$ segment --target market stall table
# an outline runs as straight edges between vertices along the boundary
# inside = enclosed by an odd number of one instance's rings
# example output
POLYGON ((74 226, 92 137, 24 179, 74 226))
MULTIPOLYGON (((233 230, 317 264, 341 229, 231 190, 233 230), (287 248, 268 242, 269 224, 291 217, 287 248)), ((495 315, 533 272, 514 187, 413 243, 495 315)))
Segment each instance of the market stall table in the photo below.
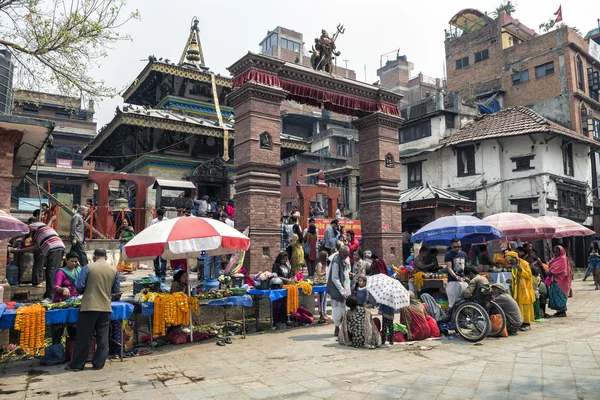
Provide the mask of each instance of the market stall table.
MULTIPOLYGON (((271 331, 273 328, 273 313, 272 302, 273 302, 282 298, 287 297, 287 289, 268 290, 250 289, 246 293, 251 296, 260 297, 266 297, 269 299, 270 319, 271 331)), ((256 331, 258 331, 259 322, 260 316, 260 301, 256 301, 256 331)))
MULTIPOLYGON (((79 315, 79 308, 62 308, 64 309, 46 310, 46 325, 67 324, 72 324, 77 323, 79 315)), ((111 302, 112 313, 111 314, 111 320, 127 320, 132 313, 134 308, 131 304, 121 301, 111 302)), ((4 309, 0 317, 0 329, 9 329, 13 328, 16 320, 17 310, 11 309, 4 309)), ((121 343, 119 343, 121 350, 121 361, 123 358, 123 342, 124 334, 122 324, 121 327, 121 343)))
POLYGON ((447 283, 447 279, 442 278, 438 279, 428 278, 423 278, 423 285, 420 290, 416 290, 416 288, 414 284, 414 280, 409 281, 409 290, 413 291, 416 295, 421 293, 427 289, 436 289, 440 290, 440 291, 444 289, 447 283))

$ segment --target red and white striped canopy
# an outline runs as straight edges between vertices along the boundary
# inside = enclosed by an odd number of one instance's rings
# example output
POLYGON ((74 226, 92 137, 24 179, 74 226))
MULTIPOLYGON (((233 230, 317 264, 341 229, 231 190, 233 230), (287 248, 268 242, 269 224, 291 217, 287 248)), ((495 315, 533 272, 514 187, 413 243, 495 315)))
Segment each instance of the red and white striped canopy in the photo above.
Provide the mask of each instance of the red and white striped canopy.
POLYGON ((486 217, 482 220, 502 231, 504 237, 510 240, 533 240, 548 239, 552 238, 555 232, 555 228, 536 218, 526 214, 507 212, 503 212, 486 217))
POLYGON ((234 228, 220 221, 213 219, 194 217, 179 217, 154 224, 146 228, 124 246, 124 258, 131 261, 146 260, 160 256, 164 259, 168 260, 199 257, 203 250, 209 255, 216 255, 229 254, 239 251, 243 251, 249 248, 250 239, 234 228))
POLYGON ((559 238, 575 236, 585 236, 594 235, 595 233, 593 230, 589 229, 582 225, 566 218, 555 216, 543 216, 538 218, 538 220, 552 226, 556 229, 554 236, 554 238, 559 238))

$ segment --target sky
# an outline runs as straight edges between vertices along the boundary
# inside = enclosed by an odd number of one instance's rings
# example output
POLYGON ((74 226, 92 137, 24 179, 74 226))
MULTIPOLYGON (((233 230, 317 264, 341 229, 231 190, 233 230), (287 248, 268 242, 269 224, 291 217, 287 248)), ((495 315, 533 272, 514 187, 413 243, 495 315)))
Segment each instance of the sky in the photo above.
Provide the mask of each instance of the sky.
MULTIPOLYGON (((280 26, 302 33, 309 49, 314 38, 319 36, 322 28, 332 34, 340 22, 347 30, 337 40, 337 48, 342 52, 337 65, 344 66, 342 60, 348 60, 348 68, 356 70, 358 80, 372 83, 378 80, 376 73, 383 56, 384 65, 387 58, 394 59, 397 49, 414 64, 413 76, 420 72, 431 77, 444 77, 444 31, 453 15, 464 8, 474 8, 484 12, 491 12, 500 4, 500 0, 411 1, 373 0, 332 0, 326 1, 244 0, 211 1, 205 0, 128 0, 129 11, 139 9, 142 20, 128 22, 121 30, 131 35, 132 40, 119 42, 110 49, 94 74, 96 78, 105 80, 107 84, 122 91, 133 81, 145 66, 148 54, 178 62, 188 37, 192 17, 198 16, 202 46, 206 64, 213 72, 228 76, 227 68, 249 51, 258 52, 260 43, 268 31, 280 26)), ((597 27, 600 9, 596 0, 562 0, 563 21, 567 24, 576 27, 584 34, 597 27)), ((514 17, 530 28, 539 32, 539 25, 552 17, 561 4, 561 0, 517 0, 514 17)), ((111 120, 118 105, 123 103, 120 96, 96 104, 96 119, 100 128, 111 120)))

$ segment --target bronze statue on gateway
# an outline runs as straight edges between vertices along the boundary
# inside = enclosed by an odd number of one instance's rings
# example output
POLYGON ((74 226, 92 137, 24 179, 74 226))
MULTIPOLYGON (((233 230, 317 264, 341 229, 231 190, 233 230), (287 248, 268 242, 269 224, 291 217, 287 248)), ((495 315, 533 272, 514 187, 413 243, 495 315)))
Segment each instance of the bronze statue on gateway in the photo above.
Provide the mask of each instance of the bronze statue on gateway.
POLYGON ((339 51, 336 51, 336 46, 335 42, 339 34, 343 34, 345 30, 343 25, 338 24, 335 34, 330 39, 328 32, 323 29, 320 38, 315 38, 315 43, 312 48, 311 53, 311 66, 317 71, 321 70, 331 74, 334 67, 333 60, 341 54, 339 51))

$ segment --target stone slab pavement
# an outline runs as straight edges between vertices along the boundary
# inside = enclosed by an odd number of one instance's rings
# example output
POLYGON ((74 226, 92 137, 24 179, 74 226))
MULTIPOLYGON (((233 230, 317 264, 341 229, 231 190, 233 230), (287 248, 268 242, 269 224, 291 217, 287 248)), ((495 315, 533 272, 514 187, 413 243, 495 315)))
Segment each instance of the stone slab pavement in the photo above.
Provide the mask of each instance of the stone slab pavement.
POLYGON ((600 291, 594 291, 592 283, 579 281, 574 284, 574 297, 569 300, 568 318, 533 324, 532 330, 511 338, 487 339, 477 346, 457 338, 421 342, 372 350, 343 347, 334 342, 332 325, 299 328, 233 338, 233 344, 221 348, 212 340, 191 345, 167 346, 148 356, 140 356, 119 361, 109 361, 102 371, 94 371, 90 366, 81 372, 64 372, 63 366, 41 367, 37 361, 13 362, 0 366, 0 397, 13 400, 34 398, 47 399, 75 398, 88 399, 228 399, 258 399, 281 398, 312 399, 496 399, 600 399, 600 291))

